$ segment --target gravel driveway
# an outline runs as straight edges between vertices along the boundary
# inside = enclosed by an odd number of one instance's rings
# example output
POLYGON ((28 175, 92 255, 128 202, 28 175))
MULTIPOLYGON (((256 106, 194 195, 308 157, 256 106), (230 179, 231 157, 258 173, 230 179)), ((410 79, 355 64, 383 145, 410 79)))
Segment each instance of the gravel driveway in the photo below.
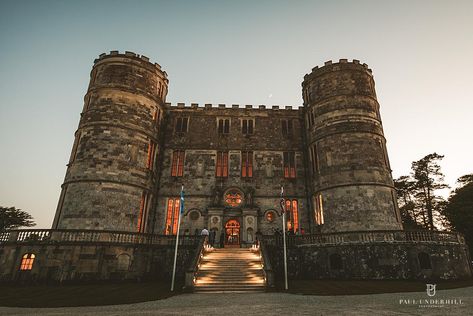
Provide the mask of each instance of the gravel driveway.
POLYGON ((438 291, 434 297, 429 297, 424 293, 404 293, 346 296, 314 296, 277 293, 235 294, 185 294, 172 297, 167 299, 134 304, 90 307, 44 308, 40 309, 0 307, 0 315, 141 315, 236 315, 240 316, 259 315, 368 315, 461 315, 473 315, 473 287, 438 291), (441 299, 455 300, 462 305, 450 305, 438 306, 441 299), (437 303, 433 302, 421 307, 418 302, 411 301, 421 299, 437 299, 437 303))

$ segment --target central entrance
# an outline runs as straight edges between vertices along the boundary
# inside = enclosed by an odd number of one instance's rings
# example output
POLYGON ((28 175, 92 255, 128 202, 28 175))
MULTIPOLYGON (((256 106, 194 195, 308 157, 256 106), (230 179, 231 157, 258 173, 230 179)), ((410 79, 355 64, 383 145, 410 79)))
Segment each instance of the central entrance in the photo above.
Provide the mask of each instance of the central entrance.
POLYGON ((239 247, 240 245, 240 224, 237 220, 233 219, 230 219, 225 225, 225 246, 232 247, 239 247))

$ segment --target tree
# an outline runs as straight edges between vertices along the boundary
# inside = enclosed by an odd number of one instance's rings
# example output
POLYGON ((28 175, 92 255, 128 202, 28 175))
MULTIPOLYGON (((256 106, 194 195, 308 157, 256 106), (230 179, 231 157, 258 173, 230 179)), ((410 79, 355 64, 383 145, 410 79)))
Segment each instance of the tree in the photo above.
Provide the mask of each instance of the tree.
POLYGON ((420 208, 422 211, 423 220, 426 227, 431 230, 435 229, 434 220, 434 214, 437 218, 437 222, 442 223, 443 219, 441 217, 442 212, 441 211, 445 201, 442 197, 436 194, 437 190, 443 189, 449 187, 444 182, 444 176, 439 165, 439 161, 445 156, 434 153, 426 156, 419 160, 412 163, 412 177, 414 181, 414 196, 420 204, 420 208))
POLYGON ((410 176, 402 176, 394 180, 394 184, 397 194, 397 198, 401 216, 402 221, 404 229, 417 229, 422 228, 422 225, 419 223, 418 216, 419 215, 416 209, 416 204, 414 198, 414 182, 410 176))
POLYGON ((470 249, 470 254, 473 250, 473 174, 469 174, 461 177, 456 181, 461 185, 449 197, 447 205, 442 211, 444 216, 448 219, 453 229, 465 235, 465 238, 470 249))
POLYGON ((0 232, 9 229, 13 229, 18 228, 23 226, 28 227, 34 226, 35 224, 31 215, 25 211, 23 211, 14 207, 0 207, 0 232))

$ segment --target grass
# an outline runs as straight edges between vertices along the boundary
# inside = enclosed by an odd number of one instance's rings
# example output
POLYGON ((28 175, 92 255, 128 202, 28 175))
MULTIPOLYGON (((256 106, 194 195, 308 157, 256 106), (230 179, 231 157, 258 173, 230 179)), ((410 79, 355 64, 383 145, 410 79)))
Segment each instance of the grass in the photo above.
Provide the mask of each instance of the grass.
POLYGON ((170 292, 169 283, 158 283, 144 282, 142 283, 105 283, 73 285, 34 285, 30 286, 4 285, 0 285, 0 306, 17 307, 60 307, 83 306, 98 306, 103 305, 126 304, 163 299, 177 294, 181 291, 170 292))
MULTIPOLYGON (((412 292, 425 292, 426 288, 426 283, 433 283, 437 284, 437 290, 459 288, 473 286, 473 278, 468 280, 435 282, 421 281, 393 280, 293 280, 289 282, 289 289, 287 292, 295 294, 316 295, 328 296, 335 295, 355 295, 374 294, 389 293, 412 292)), ((284 291, 284 284, 278 283, 275 290, 280 291, 284 291)))

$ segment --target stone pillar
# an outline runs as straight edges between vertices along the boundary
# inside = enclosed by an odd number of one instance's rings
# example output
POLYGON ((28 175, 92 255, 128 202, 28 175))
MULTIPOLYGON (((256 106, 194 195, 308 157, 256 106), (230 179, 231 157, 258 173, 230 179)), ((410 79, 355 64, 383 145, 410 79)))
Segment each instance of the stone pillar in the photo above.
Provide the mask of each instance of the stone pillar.
POLYGON ((319 227, 322 232, 366 230, 393 230, 402 228, 389 162, 386 150, 386 144, 375 91, 372 72, 366 64, 361 64, 355 59, 352 63, 343 58, 338 63, 326 62, 324 67, 314 68, 312 72, 304 77, 303 86, 304 109, 311 182, 314 208, 312 212, 314 221, 317 208, 323 213, 323 225, 319 219, 319 227))
POLYGON ((128 52, 121 54, 113 50, 109 55, 103 54, 95 61, 91 74, 89 87, 84 99, 85 103, 77 131, 54 221, 53 228, 111 230, 145 232, 153 199, 153 192, 158 179, 158 173, 156 159, 160 150, 159 138, 161 133, 161 126, 168 83, 167 75, 158 64, 150 63, 147 57, 128 52))

